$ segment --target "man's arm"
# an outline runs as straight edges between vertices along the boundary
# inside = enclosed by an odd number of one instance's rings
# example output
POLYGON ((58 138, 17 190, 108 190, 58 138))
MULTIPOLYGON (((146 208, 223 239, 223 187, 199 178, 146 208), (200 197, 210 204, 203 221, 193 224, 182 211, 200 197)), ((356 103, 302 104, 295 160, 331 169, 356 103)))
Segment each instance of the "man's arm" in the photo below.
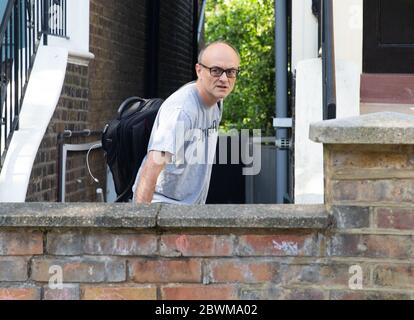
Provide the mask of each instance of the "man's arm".
POLYGON ((150 204, 152 200, 155 189, 156 183, 159 175, 164 168, 167 163, 171 161, 171 154, 167 152, 154 151, 150 151, 141 173, 138 185, 136 191, 136 204, 150 204))

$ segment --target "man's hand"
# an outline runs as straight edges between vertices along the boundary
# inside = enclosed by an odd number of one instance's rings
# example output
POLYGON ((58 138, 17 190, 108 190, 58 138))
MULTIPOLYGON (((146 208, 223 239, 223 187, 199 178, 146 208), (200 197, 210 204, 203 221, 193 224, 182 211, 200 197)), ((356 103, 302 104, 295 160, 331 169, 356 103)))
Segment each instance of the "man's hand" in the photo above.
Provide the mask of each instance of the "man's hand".
POLYGON ((172 155, 167 152, 154 151, 150 151, 148 155, 140 176, 139 182, 136 191, 136 204, 150 204, 152 200, 155 189, 156 183, 159 175, 164 168, 167 163, 171 162, 172 155))

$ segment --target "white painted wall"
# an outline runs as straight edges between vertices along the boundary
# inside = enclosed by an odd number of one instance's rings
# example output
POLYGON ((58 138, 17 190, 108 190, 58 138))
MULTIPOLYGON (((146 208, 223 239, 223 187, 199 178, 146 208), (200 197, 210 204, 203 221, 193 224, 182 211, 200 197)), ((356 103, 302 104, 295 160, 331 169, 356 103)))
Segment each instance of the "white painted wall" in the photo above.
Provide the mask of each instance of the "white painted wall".
POLYGON ((48 39, 49 45, 66 48, 69 52, 69 56, 75 56, 92 60, 93 56, 89 51, 89 34, 90 0, 67 0, 67 35, 70 39, 66 39, 50 36, 48 39))
POLYGON ((363 0, 334 0, 334 16, 335 38, 335 53, 338 60, 344 60, 352 62, 357 66, 360 73, 362 73, 363 41, 363 0))
MULTIPOLYGON (((322 64, 321 59, 312 59, 299 62, 297 67, 296 98, 296 119, 295 123, 296 127, 295 140, 295 204, 320 204, 324 203, 324 183, 323 160, 323 148, 322 144, 312 142, 309 138, 309 132, 310 124, 314 122, 318 122, 322 120, 322 64)), ((359 115, 359 96, 360 76, 358 68, 354 63, 347 61, 337 61, 336 65, 337 95, 337 118, 344 118, 359 115)))
MULTIPOLYGON (((344 60, 351 61, 357 65, 361 73, 362 71, 363 28, 363 0, 334 0, 334 18, 336 54, 338 60, 344 60)), ((292 66, 295 71, 298 61, 314 58, 318 57, 318 30, 317 19, 312 13, 312 0, 292 0, 292 66)))
POLYGON ((318 20, 313 14, 311 9, 312 7, 312 0, 292 0, 292 64, 293 70, 295 70, 298 62, 300 61, 318 57, 318 20))
MULTIPOLYGON (((315 204, 324 202, 323 145, 312 142, 309 138, 309 129, 310 123, 322 120, 322 68, 320 59, 315 59, 318 55, 318 36, 317 19, 313 16, 311 8, 312 0, 293 0, 292 5, 292 64, 296 74, 295 165, 295 204, 315 204)), ((336 77, 337 83, 337 118, 359 115, 360 75, 362 71, 363 29, 363 0, 334 0, 335 49, 337 73, 336 77)))

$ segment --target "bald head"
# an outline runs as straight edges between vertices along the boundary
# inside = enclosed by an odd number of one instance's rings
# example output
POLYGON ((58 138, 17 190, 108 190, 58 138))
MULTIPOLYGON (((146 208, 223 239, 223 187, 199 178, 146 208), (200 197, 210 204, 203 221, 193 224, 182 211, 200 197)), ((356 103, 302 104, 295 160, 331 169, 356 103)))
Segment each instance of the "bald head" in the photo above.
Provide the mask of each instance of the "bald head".
POLYGON ((198 58, 198 63, 203 63, 203 59, 205 55, 205 54, 209 54, 212 50, 213 52, 220 51, 233 51, 233 52, 237 57, 238 62, 240 63, 240 55, 236 48, 234 46, 227 42, 223 41, 216 41, 209 44, 200 51, 198 58))

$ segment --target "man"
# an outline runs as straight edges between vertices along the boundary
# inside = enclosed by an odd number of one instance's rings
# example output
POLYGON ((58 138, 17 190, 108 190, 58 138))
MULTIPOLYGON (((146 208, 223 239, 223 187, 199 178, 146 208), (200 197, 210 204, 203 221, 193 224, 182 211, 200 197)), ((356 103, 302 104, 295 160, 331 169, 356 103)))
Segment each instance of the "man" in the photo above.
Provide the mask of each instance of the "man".
POLYGON ((134 203, 139 204, 160 203, 183 204, 205 204, 210 182, 211 171, 217 144, 218 129, 222 115, 222 109, 219 103, 233 91, 239 69, 240 59, 238 52, 228 43, 219 40, 209 45, 201 51, 196 65, 197 81, 186 85, 170 96, 161 106, 154 124, 148 148, 148 153, 141 166, 136 178, 133 189, 134 193, 134 203))

